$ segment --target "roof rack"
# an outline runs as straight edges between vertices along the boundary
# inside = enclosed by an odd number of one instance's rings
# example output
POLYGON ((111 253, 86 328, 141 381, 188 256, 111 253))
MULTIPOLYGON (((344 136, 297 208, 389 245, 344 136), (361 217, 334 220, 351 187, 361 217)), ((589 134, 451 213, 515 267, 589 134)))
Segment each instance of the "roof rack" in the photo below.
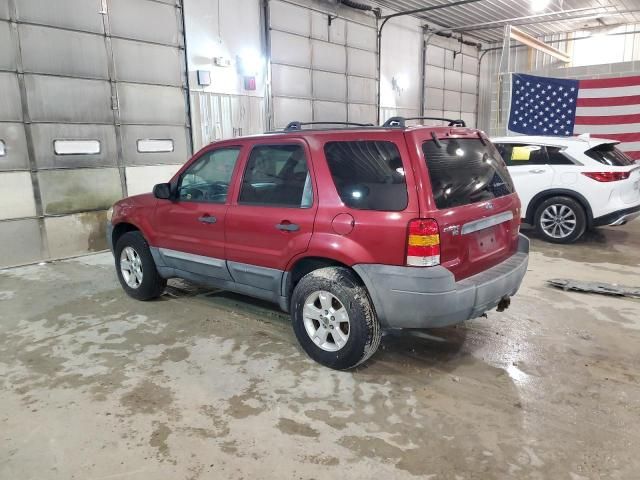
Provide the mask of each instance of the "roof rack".
POLYGON ((383 127, 398 127, 402 128, 406 127, 406 121, 411 120, 439 120, 444 122, 448 122, 448 126, 453 126, 466 127, 466 123, 461 119, 451 119, 436 117, 427 117, 422 116, 418 117, 392 117, 384 122, 383 127))
POLYGON ((284 129, 284 131, 297 131, 302 130, 302 126, 313 125, 339 125, 343 126, 366 127, 370 127, 375 126, 371 123, 365 123, 345 122, 321 121, 309 122, 291 121, 284 129))

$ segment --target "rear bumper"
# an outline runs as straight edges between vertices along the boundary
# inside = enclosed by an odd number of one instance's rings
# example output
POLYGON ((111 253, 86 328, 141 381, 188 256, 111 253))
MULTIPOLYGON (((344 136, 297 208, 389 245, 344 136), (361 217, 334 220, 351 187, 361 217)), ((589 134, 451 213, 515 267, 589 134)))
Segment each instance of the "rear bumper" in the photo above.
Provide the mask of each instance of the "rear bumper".
POLYGON ((354 268, 363 280, 371 296, 382 326, 386 328, 425 328, 440 327, 459 323, 479 316, 497 306, 501 299, 515 294, 520 286, 528 266, 529 239, 520 234, 517 252, 505 261, 481 273, 457 282, 451 272, 443 267, 432 267, 422 268, 367 264, 355 265, 354 268))
POLYGON ((593 220, 593 226, 597 227, 600 226, 617 226, 622 225, 640 216, 640 205, 635 205, 637 206, 616 211, 603 216, 598 217, 593 220))

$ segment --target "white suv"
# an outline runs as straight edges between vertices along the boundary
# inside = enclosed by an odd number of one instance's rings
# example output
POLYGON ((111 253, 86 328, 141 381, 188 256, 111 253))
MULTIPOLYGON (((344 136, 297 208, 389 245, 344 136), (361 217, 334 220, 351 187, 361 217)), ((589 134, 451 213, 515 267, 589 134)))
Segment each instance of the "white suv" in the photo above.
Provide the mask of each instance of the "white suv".
POLYGON ((622 225, 640 215, 640 164, 636 163, 616 147, 617 141, 591 138, 587 135, 576 137, 512 136, 492 139, 506 162, 522 204, 522 216, 524 221, 535 226, 541 236, 549 241, 557 243, 572 243, 579 239, 587 228, 609 225, 622 225))

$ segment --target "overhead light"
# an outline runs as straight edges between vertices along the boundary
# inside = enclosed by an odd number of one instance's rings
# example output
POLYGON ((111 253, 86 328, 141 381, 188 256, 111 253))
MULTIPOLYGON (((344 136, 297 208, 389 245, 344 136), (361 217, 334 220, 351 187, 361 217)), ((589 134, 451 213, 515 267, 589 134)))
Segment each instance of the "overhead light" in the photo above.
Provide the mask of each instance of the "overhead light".
POLYGON ((542 11, 548 7, 551 2, 551 0, 530 0, 530 10, 533 12, 538 12, 542 11))
POLYGON ((239 73, 245 76, 254 76, 258 75, 261 71, 263 67, 264 63, 264 59, 260 54, 255 51, 251 50, 244 50, 237 58, 237 62, 239 73))

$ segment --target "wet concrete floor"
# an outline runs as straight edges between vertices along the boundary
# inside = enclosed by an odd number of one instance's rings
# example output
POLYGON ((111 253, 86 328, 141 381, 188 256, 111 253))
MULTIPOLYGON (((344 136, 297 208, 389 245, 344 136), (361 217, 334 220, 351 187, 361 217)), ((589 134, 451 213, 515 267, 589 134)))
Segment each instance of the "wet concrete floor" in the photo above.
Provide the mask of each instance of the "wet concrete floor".
POLYGON ((385 337, 378 353, 364 366, 352 372, 334 372, 309 361, 298 347, 286 317, 270 306, 235 295, 209 291, 175 281, 159 301, 141 303, 128 298, 118 286, 110 254, 100 254, 49 264, 0 271, 0 479, 323 479, 327 478, 444 479, 640 479, 640 301, 557 290, 544 285, 547 278, 565 277, 640 285, 640 221, 624 227, 599 230, 574 246, 549 245, 534 238, 530 266, 523 288, 508 310, 452 328, 385 337))

